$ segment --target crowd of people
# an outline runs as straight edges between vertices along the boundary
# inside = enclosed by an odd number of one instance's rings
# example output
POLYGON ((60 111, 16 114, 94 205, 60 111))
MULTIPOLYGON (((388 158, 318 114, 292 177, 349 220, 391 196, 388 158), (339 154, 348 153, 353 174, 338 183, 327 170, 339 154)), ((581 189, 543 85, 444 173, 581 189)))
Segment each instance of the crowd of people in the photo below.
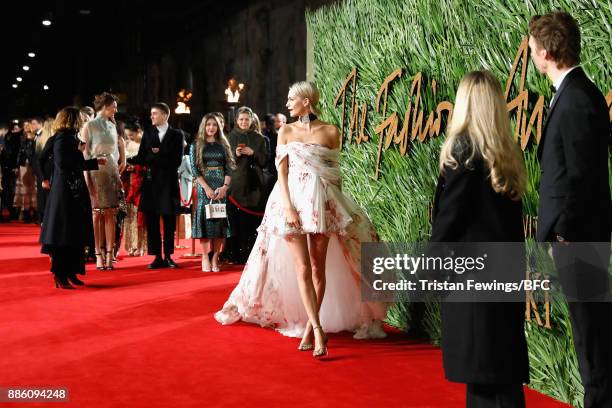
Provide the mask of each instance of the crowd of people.
MULTIPOLYGON (((188 144, 184 132, 169 126, 170 108, 163 102, 151 106, 151 128, 144 131, 138 122, 116 123, 117 97, 106 92, 96 96, 95 109, 67 107, 59 112, 54 121, 30 120, 26 127, 13 126, 3 140, 3 203, 13 218, 34 219, 38 208, 43 252, 50 254, 56 286, 66 288, 84 284, 76 275, 84 273, 84 248, 93 248, 98 269, 112 269, 122 229, 128 255, 143 255, 145 242, 154 259, 149 268, 179 267, 172 259, 177 216, 186 205, 179 189, 179 169, 197 184, 191 207, 193 237, 202 240, 202 271, 219 271, 221 259, 246 263, 239 282, 215 318, 224 325, 241 320, 273 328, 288 336, 301 337, 298 350, 313 350, 313 357, 327 356, 328 332, 353 331, 356 339, 384 337, 380 322, 386 316, 387 304, 362 300, 361 242, 378 241, 378 235, 362 208, 342 192, 339 158, 341 136, 337 127, 318 119, 319 92, 311 82, 298 82, 289 89, 287 107, 295 122, 287 124, 285 117, 266 115, 262 122, 248 106, 237 109, 235 129, 227 129, 224 116, 214 112, 204 115, 194 138, 188 144), (225 203, 225 210, 211 206, 225 203)), ((576 21, 566 13, 558 12, 532 18, 529 24, 529 46, 536 69, 550 78, 556 89, 538 151, 542 170, 538 224, 538 240, 556 243, 552 256, 559 268, 561 288, 580 297, 570 302, 574 342, 585 392, 585 408, 608 406, 612 398, 612 363, 608 267, 609 254, 587 266, 573 261, 570 242, 609 242, 611 218, 607 147, 610 125, 606 100, 580 67, 580 32, 576 21)), ((440 172, 433 207, 432 242, 524 242, 522 198, 528 182, 522 154, 513 137, 502 87, 493 74, 484 70, 467 73, 459 83, 453 114, 439 160, 440 172)), ((525 407, 523 384, 529 382, 529 362, 524 327, 524 303, 468 303, 442 305, 442 350, 447 379, 467 384, 468 407, 525 407)), ((524 276, 524 269, 517 268, 518 277, 524 276)))
MULTIPOLYGON (((169 127, 170 108, 164 103, 155 104, 151 110, 151 129, 145 130, 138 119, 118 116, 117 96, 105 92, 96 96, 93 105, 79 108, 78 146, 85 160, 105 158, 106 163, 83 173, 91 207, 92 235, 86 234, 83 246, 84 260, 95 261, 97 270, 113 270, 122 242, 128 256, 156 255, 149 268, 178 267, 172 258, 177 214, 190 213, 192 217, 192 237, 200 240, 203 252, 202 271, 219 272, 221 261, 240 264, 245 262, 253 246, 265 203, 276 180, 276 169, 274 162, 278 131, 288 120, 282 113, 265 115, 262 120, 247 106, 239 108, 235 120, 236 126, 229 130, 224 115, 219 112, 205 114, 194 138, 182 130, 169 127), (223 219, 206 219, 205 208, 209 203, 221 203, 227 206, 227 217, 223 219), (175 185, 180 177, 193 181, 195 187, 192 199, 186 202, 175 185), (146 154, 149 148, 161 150, 159 155, 146 154), (234 183, 230 200, 228 191, 233 178, 234 183), (164 236, 159 236, 161 220, 164 236)), ((57 134, 71 130, 76 123, 62 123, 68 112, 64 109, 54 118, 33 118, 0 125, 1 199, 0 221, 19 220, 44 226, 48 210, 47 203, 53 185, 57 134)), ((68 278, 62 277, 57 285, 68 289, 71 285, 68 278)), ((81 281, 72 277, 72 283, 81 281)))

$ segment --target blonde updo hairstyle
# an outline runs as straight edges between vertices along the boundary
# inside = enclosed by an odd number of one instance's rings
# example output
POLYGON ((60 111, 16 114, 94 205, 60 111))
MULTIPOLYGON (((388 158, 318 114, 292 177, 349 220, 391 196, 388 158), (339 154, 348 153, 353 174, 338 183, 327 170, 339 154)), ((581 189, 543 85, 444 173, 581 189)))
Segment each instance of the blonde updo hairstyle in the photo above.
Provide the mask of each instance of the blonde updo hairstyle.
POLYGON ((289 95, 297 96, 303 99, 308 99, 311 112, 318 116, 321 115, 321 112, 318 105, 319 105, 320 95, 319 90, 313 82, 305 81, 300 81, 293 84, 289 89, 289 95))

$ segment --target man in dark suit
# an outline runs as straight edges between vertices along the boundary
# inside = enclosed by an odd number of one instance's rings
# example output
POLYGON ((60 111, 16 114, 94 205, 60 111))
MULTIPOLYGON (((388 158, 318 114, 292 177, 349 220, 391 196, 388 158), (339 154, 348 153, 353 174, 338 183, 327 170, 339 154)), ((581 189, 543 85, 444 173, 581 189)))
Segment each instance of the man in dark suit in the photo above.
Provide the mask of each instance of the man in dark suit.
POLYGON ((129 160, 130 164, 138 164, 146 166, 145 177, 143 181, 139 210, 145 214, 148 244, 148 253, 155 256, 154 260, 149 266, 150 270, 165 267, 175 268, 179 266, 170 258, 174 251, 174 237, 176 226, 176 219, 180 209, 180 200, 177 170, 181 163, 182 157, 184 140, 182 132, 169 126, 168 121, 170 109, 166 103, 155 103, 151 109, 152 129, 144 133, 137 156, 129 160), (166 259, 162 259, 162 238, 160 230, 160 217, 163 221, 163 251, 166 259))
POLYGON ((546 15, 533 17, 529 24, 529 44, 533 61, 538 70, 552 81, 555 91, 548 113, 538 151, 542 171, 539 191, 538 240, 553 242, 553 256, 562 288, 569 302, 574 342, 585 393, 584 408, 612 406, 612 306, 610 302, 608 268, 610 256, 610 238, 612 210, 608 177, 608 147, 610 132, 609 114, 605 98, 580 67, 580 32, 576 21, 566 12, 554 12, 546 15), (597 247, 586 258, 583 253, 597 247))

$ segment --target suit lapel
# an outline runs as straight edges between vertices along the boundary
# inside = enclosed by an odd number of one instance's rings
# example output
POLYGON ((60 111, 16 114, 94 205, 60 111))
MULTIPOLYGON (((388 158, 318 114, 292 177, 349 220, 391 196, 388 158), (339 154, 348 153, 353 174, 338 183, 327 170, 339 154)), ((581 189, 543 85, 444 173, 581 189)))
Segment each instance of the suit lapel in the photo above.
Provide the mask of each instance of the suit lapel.
POLYGON ((580 75, 585 75, 581 67, 577 67, 568 74, 563 81, 559 88, 556 92, 548 112, 543 128, 542 138, 538 146, 537 154, 540 159, 542 152, 547 133, 547 128, 549 121, 556 106, 563 93, 568 86, 574 79, 580 75))

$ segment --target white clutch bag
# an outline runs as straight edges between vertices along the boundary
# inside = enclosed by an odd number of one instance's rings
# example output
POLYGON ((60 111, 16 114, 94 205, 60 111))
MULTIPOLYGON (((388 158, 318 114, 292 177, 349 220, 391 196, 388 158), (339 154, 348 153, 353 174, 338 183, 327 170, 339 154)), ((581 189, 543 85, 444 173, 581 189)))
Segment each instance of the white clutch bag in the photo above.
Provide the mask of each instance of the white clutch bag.
POLYGON ((227 217, 226 210, 226 204, 222 203, 215 203, 211 200, 205 207, 205 211, 206 219, 221 219, 227 217))

